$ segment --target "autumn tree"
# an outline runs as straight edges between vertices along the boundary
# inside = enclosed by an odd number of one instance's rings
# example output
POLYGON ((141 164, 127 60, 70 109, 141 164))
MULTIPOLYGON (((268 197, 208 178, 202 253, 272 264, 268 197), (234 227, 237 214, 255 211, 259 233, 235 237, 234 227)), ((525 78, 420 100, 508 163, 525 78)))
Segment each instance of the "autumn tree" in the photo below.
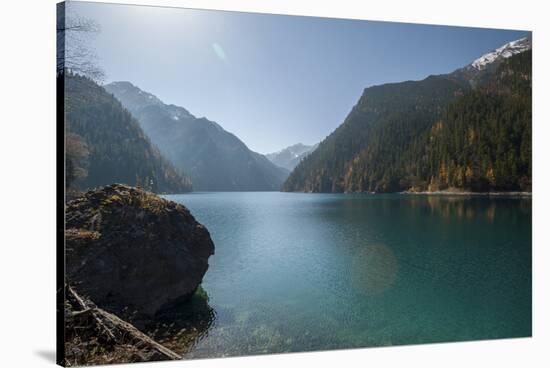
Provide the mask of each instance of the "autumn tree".
POLYGON ((88 146, 78 134, 72 133, 67 133, 65 139, 65 158, 66 164, 65 168, 66 172, 66 180, 65 184, 67 189, 73 188, 76 180, 87 177, 86 163, 89 153, 88 146))

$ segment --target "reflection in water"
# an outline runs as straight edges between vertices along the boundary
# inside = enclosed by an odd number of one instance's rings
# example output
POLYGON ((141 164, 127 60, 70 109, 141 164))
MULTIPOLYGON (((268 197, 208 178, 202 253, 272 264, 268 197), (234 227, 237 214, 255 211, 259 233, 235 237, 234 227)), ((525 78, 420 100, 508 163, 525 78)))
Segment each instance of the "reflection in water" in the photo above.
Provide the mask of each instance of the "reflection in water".
POLYGON ((157 313, 155 320, 155 324, 147 327, 147 332, 156 340, 163 345, 180 354, 184 354, 191 350, 197 343, 207 336, 216 319, 216 314, 213 308, 211 308, 208 302, 208 296, 205 290, 200 286, 191 297, 186 299, 177 301, 167 306, 157 313))
POLYGON ((414 209, 424 208, 428 208, 430 213, 448 221, 465 220, 484 219, 491 223, 493 223, 497 214, 497 205, 503 209, 502 215, 510 216, 524 216, 531 212, 531 198, 516 198, 505 197, 501 198, 491 198, 475 196, 455 195, 457 196, 432 196, 412 195, 410 196, 404 196, 404 204, 409 206, 414 209), (511 213, 507 208, 510 204, 510 200, 517 208, 517 212, 511 213))

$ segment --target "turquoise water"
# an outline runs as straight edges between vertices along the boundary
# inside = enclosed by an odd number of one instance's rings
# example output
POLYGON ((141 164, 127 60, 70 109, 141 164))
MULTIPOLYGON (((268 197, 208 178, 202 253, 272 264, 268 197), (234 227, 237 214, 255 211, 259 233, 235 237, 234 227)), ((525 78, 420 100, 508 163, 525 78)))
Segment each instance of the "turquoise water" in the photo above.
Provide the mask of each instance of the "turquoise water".
POLYGON ((195 343, 187 357, 210 357, 456 341, 531 336, 531 199, 508 198, 343 194, 264 193, 199 193, 165 196, 187 206, 195 217, 208 228, 215 243, 217 253, 210 258, 210 268, 202 282, 214 312, 210 326, 195 343))

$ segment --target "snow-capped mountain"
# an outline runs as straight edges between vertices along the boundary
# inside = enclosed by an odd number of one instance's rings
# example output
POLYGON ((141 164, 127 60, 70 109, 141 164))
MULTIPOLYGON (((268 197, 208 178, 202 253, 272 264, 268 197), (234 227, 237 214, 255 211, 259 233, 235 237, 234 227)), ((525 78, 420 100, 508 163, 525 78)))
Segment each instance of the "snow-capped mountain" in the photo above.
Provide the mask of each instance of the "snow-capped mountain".
POLYGON ((514 55, 525 51, 531 49, 531 40, 527 37, 525 37, 520 39, 510 42, 502 46, 491 52, 485 54, 471 63, 471 66, 479 70, 486 69, 487 65, 501 59, 508 58, 514 55))
POLYGON ((475 88, 479 85, 484 83, 488 79, 492 73, 496 71, 498 66, 504 60, 514 55, 528 51, 532 49, 531 36, 528 36, 505 44, 491 52, 485 54, 464 67, 460 68, 449 74, 447 76, 456 81, 465 85, 466 88, 475 88))
POLYGON ((288 147, 276 152, 265 155, 269 160, 278 166, 285 168, 291 171, 296 167, 301 160, 312 152, 317 148, 318 144, 312 146, 308 145, 305 145, 301 143, 296 144, 288 147))

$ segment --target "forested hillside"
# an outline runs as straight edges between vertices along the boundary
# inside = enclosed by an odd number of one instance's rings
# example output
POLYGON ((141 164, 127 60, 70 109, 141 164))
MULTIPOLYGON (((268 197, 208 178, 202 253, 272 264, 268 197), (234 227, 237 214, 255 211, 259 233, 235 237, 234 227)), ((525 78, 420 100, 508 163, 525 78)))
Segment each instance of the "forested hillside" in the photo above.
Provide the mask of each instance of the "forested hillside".
MULTIPOLYGON (((532 114, 531 105, 531 50, 504 61, 499 67, 487 84, 469 93, 449 106, 443 119, 435 123, 424 137, 425 151, 417 152, 426 156, 427 163, 418 165, 426 168, 419 178, 426 183, 420 183, 420 187, 430 190, 450 188, 465 188, 475 191, 531 191, 531 127, 532 114)), ((407 187, 413 183, 404 183, 407 187)))
POLYGON ((473 88, 456 76, 465 74, 455 72, 448 75, 431 76, 421 81, 390 84, 368 88, 343 124, 321 143, 318 149, 299 164, 286 181, 284 191, 334 192, 357 191, 383 192, 455 190, 474 191, 531 191, 531 50, 500 61, 492 68, 474 71, 469 67, 469 74, 476 72, 477 85, 473 88))
POLYGON ((366 186, 358 176, 364 174, 376 173, 385 177, 386 183, 379 182, 376 191, 391 191, 388 174, 395 170, 386 163, 400 160, 406 146, 416 137, 426 130, 443 112, 443 107, 458 95, 464 94, 464 87, 459 83, 446 77, 432 76, 422 81, 411 81, 389 84, 367 88, 342 125, 321 143, 318 148, 297 166, 285 183, 284 190, 295 191, 330 192, 357 191, 366 186), (360 159, 358 155, 368 147, 375 155, 367 173, 354 172, 354 161, 360 159))
POLYGON ((113 183, 123 183, 142 187, 153 192, 185 192, 191 190, 191 182, 187 177, 176 171, 169 161, 163 158, 157 148, 153 146, 133 117, 114 97, 89 78, 73 74, 65 73, 65 113, 66 135, 66 187, 83 190, 113 183))

